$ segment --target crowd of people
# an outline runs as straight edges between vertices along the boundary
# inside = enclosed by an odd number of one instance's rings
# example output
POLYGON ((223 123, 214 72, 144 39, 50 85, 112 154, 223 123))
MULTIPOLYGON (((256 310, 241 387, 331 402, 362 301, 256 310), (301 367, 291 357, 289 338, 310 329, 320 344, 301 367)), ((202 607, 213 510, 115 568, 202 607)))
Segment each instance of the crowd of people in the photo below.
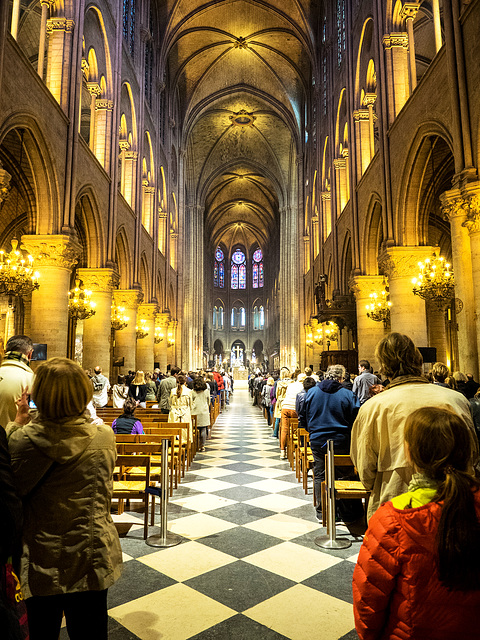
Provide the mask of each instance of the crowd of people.
MULTIPOLYGON (((470 376, 454 372, 438 361, 426 374, 420 352, 408 336, 392 332, 378 343, 375 355, 380 371, 373 372, 367 360, 361 360, 354 380, 339 363, 323 371, 281 369, 273 375, 258 372, 250 377, 249 386, 254 405, 259 406, 279 443, 281 460, 286 458, 288 420, 294 416, 307 429, 314 461, 314 489, 320 514, 327 442, 332 439, 337 454, 349 454, 365 488, 369 490, 368 525, 353 576, 353 597, 356 628, 361 640, 445 640, 478 638, 480 599, 480 518, 479 445, 480 385, 470 376)), ((120 377, 112 388, 112 401, 123 411, 109 427, 96 416, 96 408, 107 405, 110 382, 99 367, 88 373, 68 358, 53 358, 40 364, 34 375, 29 365, 34 346, 28 336, 15 336, 8 341, 0 372, 0 502, 2 517, 0 532, 0 628, 3 638, 41 640, 58 638, 63 615, 71 639, 108 638, 107 590, 120 576, 122 564, 120 542, 110 513, 116 452, 115 433, 143 433, 142 424, 134 412, 150 401, 173 422, 191 423, 191 415, 197 415, 201 451, 206 445, 212 400, 221 392, 227 405, 234 386, 230 375, 215 371, 183 372, 172 366, 168 375, 136 371, 120 377), (17 591, 12 600, 12 584, 17 591)), ((361 500, 337 501, 338 518, 349 525, 365 518, 361 500)), ((339 468, 340 475, 351 474, 353 467, 339 468)))

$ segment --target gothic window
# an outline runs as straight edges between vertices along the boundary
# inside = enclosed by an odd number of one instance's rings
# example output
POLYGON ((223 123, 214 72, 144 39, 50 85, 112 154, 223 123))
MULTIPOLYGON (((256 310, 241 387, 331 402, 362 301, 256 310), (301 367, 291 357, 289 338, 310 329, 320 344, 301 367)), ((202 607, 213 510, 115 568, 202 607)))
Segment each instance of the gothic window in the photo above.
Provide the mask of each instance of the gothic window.
POLYGON ((240 327, 241 329, 245 329, 246 323, 246 315, 245 308, 243 307, 241 307, 239 311, 240 311, 239 316, 240 314, 240 327))
POLYGON ((254 330, 258 330, 259 328, 259 311, 257 306, 255 306, 253 310, 253 328, 254 330))
POLYGON ((260 306, 259 313, 259 328, 262 329, 264 328, 264 307, 262 306, 260 306))
POLYGON ((152 102, 153 70, 153 44, 150 39, 145 46, 145 84, 144 89, 145 93, 145 97, 150 107, 152 107, 152 102))
POLYGON ((240 249, 236 249, 232 256, 231 265, 231 289, 246 289, 246 270, 245 255, 240 249))
POLYGON ((133 57, 135 42, 135 4, 136 0, 123 0, 123 34, 124 38, 127 43, 130 53, 133 57))
POLYGON ((217 318, 217 328, 219 329, 223 329, 224 323, 224 310, 223 306, 218 307, 217 318))
POLYGON ((218 246, 215 253, 214 272, 214 287, 224 288, 224 255, 222 250, 218 246))
POLYGON ((216 306, 214 306, 213 313, 213 327, 214 329, 217 328, 217 318, 218 310, 216 306))
POLYGON ((252 284, 253 288, 259 288, 263 287, 264 283, 263 257, 262 251, 259 247, 253 254, 252 265, 252 284))
POLYGON ((231 314, 231 327, 232 329, 237 328, 236 324, 237 318, 237 309, 234 307, 232 307, 231 314))

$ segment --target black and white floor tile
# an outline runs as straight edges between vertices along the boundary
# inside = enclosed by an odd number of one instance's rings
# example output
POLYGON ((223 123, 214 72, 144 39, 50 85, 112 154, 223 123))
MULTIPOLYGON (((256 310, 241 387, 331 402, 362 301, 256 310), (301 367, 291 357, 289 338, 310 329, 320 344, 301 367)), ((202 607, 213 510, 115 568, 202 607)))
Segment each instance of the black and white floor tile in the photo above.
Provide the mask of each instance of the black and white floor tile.
MULTIPOLYGON (((257 408, 252 406, 246 389, 238 383, 230 405, 220 416, 204 453, 198 453, 189 471, 169 503, 169 529, 184 539, 178 546, 162 549, 147 546, 142 537, 142 514, 130 513, 118 517, 121 522, 132 521, 132 526, 121 540, 125 559, 122 578, 109 590, 110 640, 219 640, 233 637, 237 640, 313 640, 353 640, 359 637, 354 630, 351 589, 352 574, 361 541, 339 527, 352 541, 352 546, 346 550, 326 551, 315 544, 314 539, 325 532, 316 521, 311 492, 306 496, 286 461, 280 460, 278 443, 257 408)), ((153 527, 150 534, 159 532, 153 527)))

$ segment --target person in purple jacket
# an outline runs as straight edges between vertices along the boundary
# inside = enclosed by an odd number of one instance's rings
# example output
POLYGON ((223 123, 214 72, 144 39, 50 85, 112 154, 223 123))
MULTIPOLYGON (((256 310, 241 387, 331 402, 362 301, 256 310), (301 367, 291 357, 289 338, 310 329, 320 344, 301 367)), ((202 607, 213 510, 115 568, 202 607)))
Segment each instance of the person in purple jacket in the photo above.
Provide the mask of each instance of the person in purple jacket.
POLYGON ((125 401, 122 414, 112 422, 112 430, 117 434, 144 434, 142 423, 133 416, 137 405, 135 400, 131 397, 127 397, 125 401))

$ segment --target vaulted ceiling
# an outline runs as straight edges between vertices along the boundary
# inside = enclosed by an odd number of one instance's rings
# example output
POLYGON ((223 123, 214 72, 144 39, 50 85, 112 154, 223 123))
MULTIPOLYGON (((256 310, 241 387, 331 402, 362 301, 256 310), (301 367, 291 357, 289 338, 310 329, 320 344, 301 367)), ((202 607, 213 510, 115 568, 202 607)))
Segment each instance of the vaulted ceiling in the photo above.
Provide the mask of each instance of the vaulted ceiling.
POLYGON ((177 98, 176 111, 182 134, 182 144, 186 150, 186 174, 187 198, 205 207, 205 232, 210 251, 222 241, 228 249, 239 243, 249 250, 257 244, 265 251, 278 230, 280 209, 286 205, 305 125, 306 98, 311 81, 312 39, 309 27, 313 20, 310 0, 175 0, 169 0, 168 23, 163 54, 167 61, 169 92, 177 98))

